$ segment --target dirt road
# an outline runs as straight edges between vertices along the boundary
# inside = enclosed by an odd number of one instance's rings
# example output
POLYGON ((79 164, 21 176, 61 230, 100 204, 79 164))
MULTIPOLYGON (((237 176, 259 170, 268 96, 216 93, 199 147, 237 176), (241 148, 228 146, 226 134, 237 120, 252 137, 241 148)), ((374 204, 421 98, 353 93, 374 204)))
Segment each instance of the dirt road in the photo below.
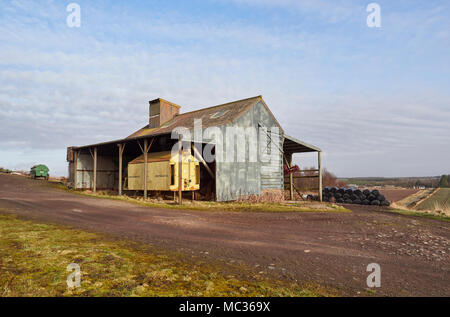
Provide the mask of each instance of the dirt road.
POLYGON ((337 288, 343 295, 366 295, 367 264, 378 263, 381 267, 381 287, 373 290, 376 295, 450 296, 450 226, 448 222, 405 216, 384 212, 379 207, 353 206, 353 213, 262 213, 190 211, 150 208, 119 201, 91 198, 73 194, 54 188, 43 181, 34 181, 18 176, 0 174, 0 207, 2 211, 41 221, 48 221, 109 234, 199 256, 206 260, 236 263, 243 262, 254 267, 256 271, 303 283, 310 281, 337 288))

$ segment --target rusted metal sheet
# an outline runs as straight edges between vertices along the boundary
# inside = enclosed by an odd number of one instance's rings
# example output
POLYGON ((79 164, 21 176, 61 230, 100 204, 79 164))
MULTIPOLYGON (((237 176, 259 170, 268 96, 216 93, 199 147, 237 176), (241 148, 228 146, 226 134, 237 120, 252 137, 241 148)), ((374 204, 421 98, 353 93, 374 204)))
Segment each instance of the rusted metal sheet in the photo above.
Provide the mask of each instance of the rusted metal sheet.
POLYGON ((169 121, 164 123, 159 128, 151 128, 147 125, 124 139, 122 139, 75 147, 75 149, 85 149, 96 146, 122 143, 134 140, 141 140, 147 137, 153 136, 170 135, 173 129, 177 127, 185 127, 192 130, 194 126, 194 119, 202 119, 202 127, 204 128, 227 125, 231 124, 239 118, 247 113, 255 104, 259 103, 265 107, 268 114, 277 125, 281 127, 276 120, 265 103, 261 96, 257 96, 250 98, 244 99, 224 104, 177 115, 169 121))
MULTIPOLYGON (((219 201, 228 201, 235 200, 242 196, 260 195, 263 190, 268 189, 283 189, 283 174, 282 153, 278 150, 272 154, 272 160, 268 163, 262 163, 258 155, 258 160, 255 162, 244 161, 246 162, 217 162, 216 169, 216 199, 219 201)), ((258 131, 261 123, 266 127, 278 127, 280 132, 282 130, 278 123, 261 100, 247 110, 247 112, 230 124, 221 127, 224 136, 225 135, 227 126, 240 127, 246 128, 251 127, 258 131)), ((281 137, 277 137, 274 141, 278 147, 282 147, 282 142, 281 137)), ((225 139, 224 150, 225 152, 227 148, 225 139)), ((248 149, 246 155, 244 156, 248 159, 248 149)), ((229 153, 224 153, 225 157, 229 153)))
POLYGON ((67 162, 73 162, 74 160, 73 147, 68 147, 67 150, 67 154, 66 158, 67 162))
MULTIPOLYGON (((163 122, 161 121, 161 127, 152 126, 148 125, 132 134, 128 138, 140 137, 145 136, 150 136, 158 134, 169 133, 176 127, 185 127, 192 130, 194 126, 194 119, 202 119, 202 124, 203 128, 214 126, 220 126, 230 124, 239 117, 244 114, 257 103, 263 101, 261 96, 254 97, 220 105, 180 114, 175 116, 170 120, 163 122)), ((170 115, 166 113, 167 117, 162 118, 166 118, 170 115)))

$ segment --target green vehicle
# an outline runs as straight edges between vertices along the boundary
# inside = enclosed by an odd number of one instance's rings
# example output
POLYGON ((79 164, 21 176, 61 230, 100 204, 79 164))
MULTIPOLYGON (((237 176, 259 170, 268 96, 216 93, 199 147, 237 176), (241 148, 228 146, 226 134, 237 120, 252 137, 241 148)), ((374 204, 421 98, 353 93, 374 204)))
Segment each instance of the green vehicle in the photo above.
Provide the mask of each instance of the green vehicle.
POLYGON ((49 170, 47 166, 42 164, 38 164, 40 165, 36 165, 31 168, 30 173, 32 179, 41 178, 45 178, 47 181, 49 178, 49 170))

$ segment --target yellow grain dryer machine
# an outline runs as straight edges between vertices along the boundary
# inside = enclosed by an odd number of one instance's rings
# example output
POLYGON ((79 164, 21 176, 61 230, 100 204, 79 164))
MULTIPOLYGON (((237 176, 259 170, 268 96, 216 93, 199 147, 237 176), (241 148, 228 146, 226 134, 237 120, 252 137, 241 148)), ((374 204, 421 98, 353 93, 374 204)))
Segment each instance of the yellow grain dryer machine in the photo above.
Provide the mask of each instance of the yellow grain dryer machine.
MULTIPOLYGON (((147 190, 152 191, 177 191, 179 178, 179 163, 178 154, 172 156, 170 151, 166 152, 160 152, 148 153, 147 158, 147 190)), ((187 151, 182 154, 182 191, 192 191, 199 190, 200 186, 200 166, 198 160, 187 151)), ((144 154, 128 163, 128 190, 144 190, 144 154)))

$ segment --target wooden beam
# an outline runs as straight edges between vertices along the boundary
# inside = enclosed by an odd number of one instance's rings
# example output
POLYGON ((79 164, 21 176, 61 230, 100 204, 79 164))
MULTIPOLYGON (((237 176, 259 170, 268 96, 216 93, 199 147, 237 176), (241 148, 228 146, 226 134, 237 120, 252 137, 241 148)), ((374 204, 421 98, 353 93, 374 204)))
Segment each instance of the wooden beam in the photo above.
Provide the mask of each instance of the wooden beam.
POLYGON ((140 148, 142 153, 144 153, 144 148, 142 147, 140 141, 139 143, 139 139, 137 142, 140 148))
POLYGON ((147 197, 147 169, 148 151, 148 141, 146 138, 144 141, 144 178, 144 198, 146 201, 147 197))
POLYGON ((119 152, 119 162, 118 171, 119 175, 118 184, 118 195, 121 196, 122 194, 122 146, 123 146, 122 144, 118 144, 119 152))
POLYGON ((149 145, 147 139, 144 139, 144 147, 142 147, 139 141, 137 141, 140 148, 144 155, 144 199, 147 199, 147 180, 148 176, 147 167, 147 163, 148 153, 151 147, 154 142, 155 138, 152 138, 152 139, 149 145))
POLYGON ((320 202, 322 202, 323 201, 322 196, 322 173, 321 156, 321 152, 318 152, 318 171, 319 191, 318 195, 319 197, 320 202))
MULTIPOLYGON (((293 189, 297 192, 300 198, 302 198, 302 200, 304 200, 302 195, 300 191, 296 188, 294 184, 292 182, 292 185, 293 189)), ((286 164, 289 167, 287 168, 291 168, 290 164, 286 157, 285 153, 282 152, 283 156, 284 159, 286 164)))
POLYGON ((179 166, 178 177, 178 201, 179 205, 182 205, 182 137, 181 135, 179 136, 178 145, 179 166))
POLYGON ((93 192, 96 193, 97 185, 97 147, 95 147, 94 150, 94 164, 93 181, 93 192))
POLYGON ((215 175, 214 174, 209 167, 206 162, 203 158, 201 154, 199 152, 195 145, 196 144, 193 144, 194 154, 195 157, 203 164, 207 171, 213 179, 215 179, 215 175))
POLYGON ((74 187, 75 191, 77 187, 77 179, 78 167, 77 169, 78 163, 78 150, 75 150, 74 153, 74 173, 73 177, 74 187))
MULTIPOLYGON (((304 188, 304 190, 309 191, 318 191, 318 188, 316 187, 310 187, 312 188, 307 187, 309 188, 304 188)), ((295 186, 294 184, 294 188, 300 196, 301 195, 303 194, 299 191, 299 189, 295 187, 295 186)), ((285 185, 289 185, 289 182, 285 182, 285 185)))
POLYGON ((317 178, 320 176, 316 175, 293 175, 292 177, 295 179, 310 178, 317 178))
MULTIPOLYGON (((289 175, 290 193, 290 199, 291 201, 294 200, 294 196, 293 179, 293 172, 291 171, 289 171, 289 175)), ((294 154, 290 154, 289 160, 289 164, 288 168, 290 169, 292 167, 293 155, 294 154)))
POLYGON ((119 189, 118 187, 119 192, 119 196, 122 195, 122 182, 123 158, 123 153, 125 148, 125 144, 118 144, 119 152, 119 189))

